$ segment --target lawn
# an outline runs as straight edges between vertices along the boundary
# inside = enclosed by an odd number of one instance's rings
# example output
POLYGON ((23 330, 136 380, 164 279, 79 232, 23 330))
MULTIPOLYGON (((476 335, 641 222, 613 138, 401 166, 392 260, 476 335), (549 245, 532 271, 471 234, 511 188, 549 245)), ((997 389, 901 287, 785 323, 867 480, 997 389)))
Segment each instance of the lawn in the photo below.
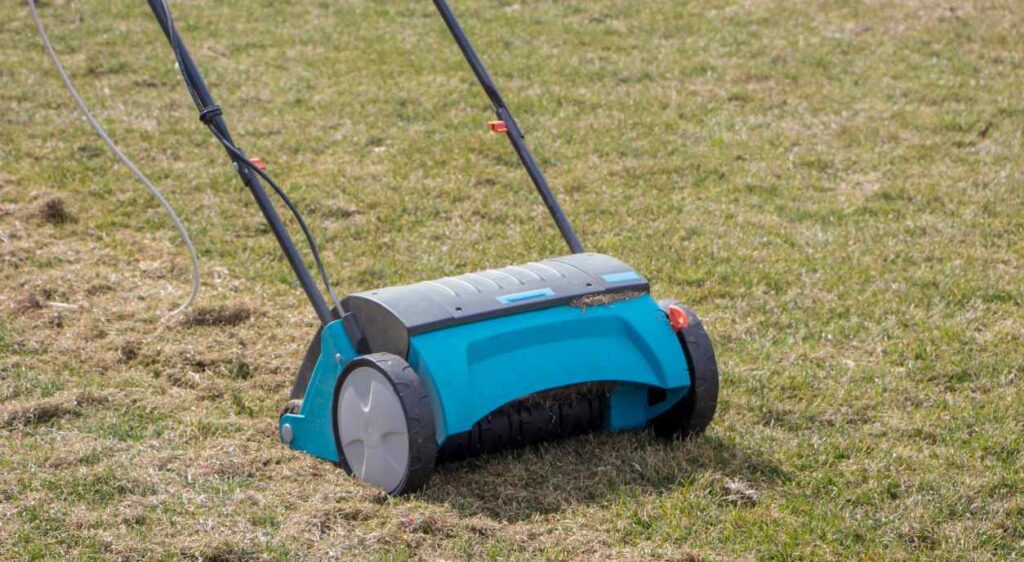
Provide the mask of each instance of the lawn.
MULTIPOLYGON (((189 559, 500 560, 999 560, 1024 558, 1024 12, 1018 1, 778 1, 454 0, 454 7, 510 104, 587 249, 616 255, 650 277, 656 297, 676 296, 700 312, 716 346, 723 379, 719 413, 705 437, 664 443, 647 433, 596 435, 440 467, 428 489, 389 500, 324 462, 288 450, 276 438, 276 420, 316 320, 252 202, 200 122, 174 68, 171 54, 144 2, 45 0, 40 10, 69 71, 112 135, 163 188, 192 231, 205 268, 198 315, 161 321, 188 291, 188 261, 175 232, 156 204, 108 154, 78 114, 47 60, 23 1, 2 0, 0 34, 0 559, 131 558, 189 559)), ((486 131, 491 109, 429 2, 350 0, 342 2, 205 2, 173 1, 175 15, 241 146, 265 161, 311 222, 337 288, 356 291, 563 254, 567 251, 505 140, 486 131)))

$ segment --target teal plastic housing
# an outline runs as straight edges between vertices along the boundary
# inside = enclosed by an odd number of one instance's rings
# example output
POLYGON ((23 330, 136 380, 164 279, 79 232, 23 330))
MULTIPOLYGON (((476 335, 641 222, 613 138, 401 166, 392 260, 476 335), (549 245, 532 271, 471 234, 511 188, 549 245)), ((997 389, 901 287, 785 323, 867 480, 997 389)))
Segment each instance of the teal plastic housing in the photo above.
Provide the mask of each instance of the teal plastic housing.
MULTIPOLYGON (((581 307, 562 305, 465 324, 413 336, 407 360, 424 382, 431 397, 439 447, 449 436, 467 431, 478 421, 501 406, 534 393, 565 386, 595 382, 621 382, 609 399, 606 430, 617 431, 641 428, 684 396, 691 384, 683 350, 663 311, 648 294, 604 305, 581 307), (648 389, 652 387, 666 390, 664 399, 649 405, 648 389)), ((338 463, 332 416, 335 386, 345 364, 356 355, 339 321, 326 325, 322 335, 322 352, 314 370, 299 413, 281 416, 282 435, 291 434, 290 447, 338 463)))

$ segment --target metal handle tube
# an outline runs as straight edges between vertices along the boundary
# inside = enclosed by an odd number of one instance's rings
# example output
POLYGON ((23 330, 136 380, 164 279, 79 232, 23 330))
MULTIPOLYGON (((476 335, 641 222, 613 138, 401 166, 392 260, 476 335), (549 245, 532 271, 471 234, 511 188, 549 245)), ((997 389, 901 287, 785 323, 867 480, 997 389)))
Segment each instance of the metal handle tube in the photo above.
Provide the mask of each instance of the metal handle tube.
POLYGON ((524 136, 521 130, 490 77, 458 21, 445 0, 433 0, 434 4, 468 63, 477 79, 493 104, 497 117, 506 124, 506 134, 564 239, 573 253, 582 253, 584 249, 568 219, 525 143, 524 136))
MULTIPOLYGON (((316 284, 310 271, 306 265, 268 195, 256 175, 229 153, 243 182, 252 194, 286 257, 300 284, 321 322, 326 324, 336 319, 316 284)), ((163 0, 147 0, 150 7, 172 47, 177 46, 179 53, 181 69, 189 82, 194 101, 199 109, 216 106, 216 104, 198 68, 180 37, 176 36, 165 14, 163 0)), ((233 143, 225 121, 222 116, 218 115, 211 118, 211 124, 224 138, 233 143)))

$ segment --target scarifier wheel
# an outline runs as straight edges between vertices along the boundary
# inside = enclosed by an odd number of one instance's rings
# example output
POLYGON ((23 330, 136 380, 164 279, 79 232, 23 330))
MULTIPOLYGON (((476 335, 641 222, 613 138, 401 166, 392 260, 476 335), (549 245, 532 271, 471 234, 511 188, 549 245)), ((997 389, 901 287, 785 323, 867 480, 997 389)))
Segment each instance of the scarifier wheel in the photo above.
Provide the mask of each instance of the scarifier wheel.
POLYGON ((689 318, 688 326, 680 330, 677 335, 684 352, 693 384, 688 394, 666 411, 651 421, 651 425, 656 435, 667 438, 679 436, 684 438, 702 434, 713 419, 717 405, 719 386, 719 374, 712 343, 700 320, 692 310, 673 300, 663 300, 658 303, 667 316, 669 306, 674 305, 683 309, 689 318))
POLYGON ((402 358, 388 353, 378 353, 358 357, 349 363, 338 380, 335 391, 333 414, 333 428, 341 466, 350 474, 394 496, 415 491, 425 485, 434 470, 436 449, 434 417, 427 392, 419 377, 402 358))

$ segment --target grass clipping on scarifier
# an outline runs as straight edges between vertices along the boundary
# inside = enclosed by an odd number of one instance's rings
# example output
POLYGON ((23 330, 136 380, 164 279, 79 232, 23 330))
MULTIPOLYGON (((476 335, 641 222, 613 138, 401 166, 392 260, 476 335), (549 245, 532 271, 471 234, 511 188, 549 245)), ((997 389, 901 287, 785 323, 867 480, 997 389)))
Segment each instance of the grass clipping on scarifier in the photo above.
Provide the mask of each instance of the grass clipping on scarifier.
POLYGON ((607 292, 581 296, 571 301, 568 305, 585 311, 589 307, 608 305, 613 303, 631 299, 645 294, 645 291, 621 291, 617 292, 607 292))

